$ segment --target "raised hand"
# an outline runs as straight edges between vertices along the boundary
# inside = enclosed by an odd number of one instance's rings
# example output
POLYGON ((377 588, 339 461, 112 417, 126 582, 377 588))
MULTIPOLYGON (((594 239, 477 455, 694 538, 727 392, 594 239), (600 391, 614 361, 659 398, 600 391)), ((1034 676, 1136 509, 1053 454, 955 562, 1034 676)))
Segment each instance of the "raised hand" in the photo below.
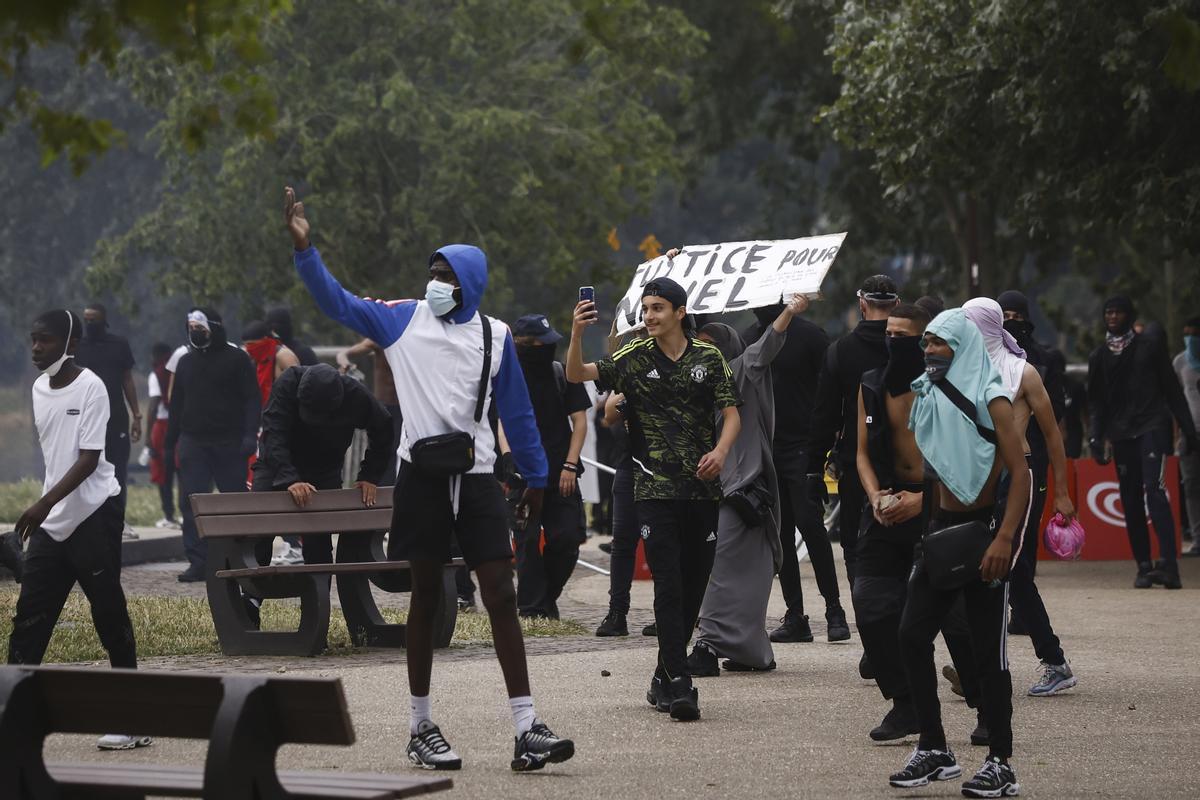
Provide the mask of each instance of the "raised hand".
POLYGON ((306 250, 310 245, 309 239, 310 225, 304 214, 303 203, 296 200, 295 190, 290 186, 285 188, 285 221, 293 239, 294 249, 299 250, 306 250))

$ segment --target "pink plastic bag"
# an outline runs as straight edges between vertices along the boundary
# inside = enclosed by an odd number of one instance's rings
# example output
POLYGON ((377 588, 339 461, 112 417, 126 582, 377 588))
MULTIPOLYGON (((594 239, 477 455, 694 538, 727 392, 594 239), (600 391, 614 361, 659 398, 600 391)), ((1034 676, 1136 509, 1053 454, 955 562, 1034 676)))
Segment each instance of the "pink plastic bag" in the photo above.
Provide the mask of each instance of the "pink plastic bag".
POLYGON ((1060 514, 1056 514, 1048 523, 1045 532, 1045 543, 1048 550, 1059 559, 1068 560, 1078 560, 1084 546, 1086 537, 1084 529, 1076 517, 1069 522, 1060 514))

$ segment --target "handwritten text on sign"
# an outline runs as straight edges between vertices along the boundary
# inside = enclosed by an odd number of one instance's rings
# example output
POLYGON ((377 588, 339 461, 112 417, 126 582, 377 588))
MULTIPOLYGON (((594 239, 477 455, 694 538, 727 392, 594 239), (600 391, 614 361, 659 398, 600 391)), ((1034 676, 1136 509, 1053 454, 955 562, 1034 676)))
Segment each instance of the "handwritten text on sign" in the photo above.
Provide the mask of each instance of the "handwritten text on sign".
POLYGON ((641 325, 641 295, 646 284, 655 279, 670 278, 683 286, 688 296, 687 308, 690 313, 705 314, 728 312, 775 304, 783 297, 795 294, 816 295, 846 236, 845 232, 836 234, 787 240, 737 242, 683 247, 679 255, 669 260, 665 255, 639 265, 629 288, 617 306, 616 328, 618 333, 624 333, 641 325))

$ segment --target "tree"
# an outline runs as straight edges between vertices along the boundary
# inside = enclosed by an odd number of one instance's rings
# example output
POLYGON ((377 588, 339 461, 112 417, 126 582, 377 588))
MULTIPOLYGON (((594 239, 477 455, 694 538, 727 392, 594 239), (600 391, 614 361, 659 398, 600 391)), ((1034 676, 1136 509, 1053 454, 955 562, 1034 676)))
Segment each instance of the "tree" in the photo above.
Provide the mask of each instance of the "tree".
POLYGON ((566 314, 567 285, 604 279, 612 267, 606 237, 613 224, 645 204, 660 178, 679 168, 670 124, 654 109, 657 101, 687 90, 681 67, 698 52, 701 35, 680 13, 635 0, 604 4, 553 0, 444 3, 428 0, 397 4, 380 0, 338 5, 298 2, 294 15, 265 27, 263 42, 271 55, 259 72, 279 100, 274 139, 245 139, 229 124, 217 127, 207 151, 195 157, 174 133, 189 122, 188 108, 220 93, 224 77, 195 67, 180 71, 159 58, 137 72, 138 94, 166 114, 157 131, 166 168, 161 203, 124 233, 101 244, 88 278, 95 288, 121 288, 134 266, 149 262, 161 290, 209 300, 236 295, 248 304, 299 293, 281 226, 281 191, 286 182, 298 186, 313 223, 317 242, 348 288, 375 296, 414 296, 425 285, 428 254, 444 242, 471 241, 487 251, 492 267, 486 310, 495 314, 541 310, 566 314), (592 30, 598 19, 623 31, 617 40, 602 40, 592 30))
POLYGON ((0 133, 19 120, 27 121, 38 136, 44 167, 64 155, 77 175, 98 155, 124 140, 124 132, 107 117, 89 114, 49 101, 45 93, 57 88, 46 67, 57 62, 55 50, 69 51, 80 68, 96 62, 113 75, 124 57, 143 52, 164 53, 175 67, 216 68, 217 45, 221 42, 223 83, 220 101, 193 105, 181 110, 189 121, 180 127, 184 143, 195 149, 202 145, 207 131, 229 119, 246 134, 268 135, 275 113, 268 94, 253 70, 266 54, 259 36, 262 24, 287 12, 292 0, 193 0, 189 2, 141 2, 134 0, 10 0, 0 6, 0 75, 7 79, 8 89, 0 95, 0 133))

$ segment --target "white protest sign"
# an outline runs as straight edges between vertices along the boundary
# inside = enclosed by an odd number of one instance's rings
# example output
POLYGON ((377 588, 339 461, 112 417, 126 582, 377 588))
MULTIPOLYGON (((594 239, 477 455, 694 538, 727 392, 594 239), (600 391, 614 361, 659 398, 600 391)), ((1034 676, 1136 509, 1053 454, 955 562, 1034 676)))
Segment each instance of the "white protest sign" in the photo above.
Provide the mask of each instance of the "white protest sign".
POLYGON ((641 295, 646 284, 655 279, 669 278, 680 284, 687 292, 689 313, 710 314, 742 310, 779 303, 782 297, 794 294, 816 295, 847 234, 841 233, 787 240, 755 241, 686 246, 672 259, 661 256, 638 266, 628 289, 616 309, 616 332, 622 334, 641 326, 641 295))

